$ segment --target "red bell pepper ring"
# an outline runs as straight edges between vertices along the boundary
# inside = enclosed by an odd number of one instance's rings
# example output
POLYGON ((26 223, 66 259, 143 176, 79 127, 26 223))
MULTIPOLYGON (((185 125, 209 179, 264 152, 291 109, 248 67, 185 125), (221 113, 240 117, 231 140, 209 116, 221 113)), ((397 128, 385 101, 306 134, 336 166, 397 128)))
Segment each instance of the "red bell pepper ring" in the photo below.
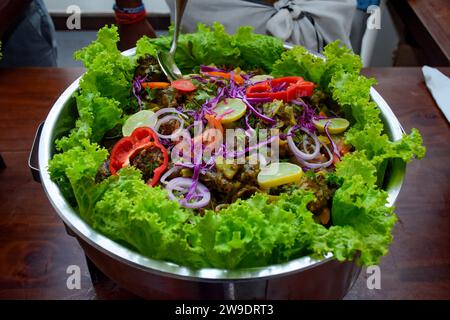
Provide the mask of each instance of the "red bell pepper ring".
POLYGON ((115 175, 121 169, 130 165, 130 160, 143 150, 151 147, 155 147, 159 149, 163 156, 163 163, 153 171, 153 177, 147 181, 147 184, 153 187, 157 184, 162 174, 166 169, 168 165, 168 153, 164 146, 160 143, 156 134, 153 130, 147 127, 141 127, 135 129, 129 137, 124 137, 116 143, 111 152, 110 163, 109 169, 112 175, 115 175))
POLYGON ((289 76, 291 77, 282 77, 268 80, 254 85, 247 88, 246 95, 249 98, 269 98, 273 100, 281 100, 287 102, 294 100, 301 97, 312 96, 314 89, 314 83, 306 81, 301 77, 289 76))

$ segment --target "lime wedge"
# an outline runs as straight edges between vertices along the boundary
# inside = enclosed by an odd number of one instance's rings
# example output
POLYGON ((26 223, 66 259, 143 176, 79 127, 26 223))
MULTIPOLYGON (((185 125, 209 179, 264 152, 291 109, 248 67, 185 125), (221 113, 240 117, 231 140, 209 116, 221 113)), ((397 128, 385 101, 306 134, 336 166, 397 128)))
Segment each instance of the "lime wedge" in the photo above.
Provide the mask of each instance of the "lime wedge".
POLYGON ((267 75, 256 75, 252 77, 249 80, 254 83, 265 81, 269 79, 273 79, 273 76, 267 75))
POLYGON ((227 124, 238 120, 245 115, 247 107, 245 103, 241 99, 235 98, 228 98, 218 103, 213 110, 217 116, 220 120, 222 124, 227 124))
POLYGON ((262 188, 267 188, 274 187, 290 183, 299 182, 301 178, 303 173, 302 168, 294 164, 285 162, 280 163, 272 163, 265 167, 262 167, 260 172, 258 175, 257 180, 259 184, 262 188))
POLYGON ((153 116, 155 112, 148 110, 142 110, 130 116, 125 122, 122 128, 123 137, 124 136, 130 136, 135 129, 139 127, 154 127, 156 123, 157 119, 153 116))
POLYGON ((319 132, 324 132, 325 130, 325 126, 329 121, 328 132, 331 134, 338 134, 343 132, 346 131, 350 124, 349 121, 343 118, 328 118, 330 119, 326 119, 314 120, 313 122, 315 126, 319 132))

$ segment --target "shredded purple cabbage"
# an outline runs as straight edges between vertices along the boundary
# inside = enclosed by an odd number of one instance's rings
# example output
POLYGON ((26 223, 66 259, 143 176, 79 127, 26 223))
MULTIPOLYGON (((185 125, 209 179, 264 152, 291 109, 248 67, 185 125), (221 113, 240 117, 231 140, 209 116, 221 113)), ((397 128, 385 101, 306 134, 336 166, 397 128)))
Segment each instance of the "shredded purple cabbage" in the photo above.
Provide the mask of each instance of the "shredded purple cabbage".
POLYGON ((159 137, 160 142, 164 147, 169 148, 173 146, 174 146, 175 143, 170 139, 160 138, 159 137))
POLYGON ((241 95, 239 96, 251 111, 257 116, 267 122, 273 125, 277 122, 273 119, 266 116, 261 113, 255 108, 254 108, 244 95, 241 95))
POLYGON ((252 73, 248 73, 248 74, 243 73, 239 75, 241 75, 241 77, 245 80, 243 81, 248 81, 253 75, 252 73))
POLYGON ((200 71, 203 72, 227 72, 226 70, 220 69, 215 67, 202 65, 200 67, 200 71))
POLYGON ((204 78, 200 76, 192 76, 191 79, 197 80, 199 82, 204 84, 209 83, 207 82, 209 81, 204 78))
POLYGON ((292 103, 296 105, 304 107, 303 108, 303 112, 301 116, 299 117, 298 121, 299 125, 311 133, 315 133, 316 132, 316 128, 313 122, 313 120, 317 118, 316 114, 313 107, 311 106, 303 100, 293 100, 292 103))
POLYGON ((273 92, 277 92, 282 91, 287 89, 288 85, 288 83, 284 82, 281 83, 274 86, 272 86, 272 82, 270 80, 271 87, 271 91, 273 92))
POLYGON ((147 75, 143 77, 139 76, 136 76, 132 84, 132 91, 133 95, 136 97, 139 107, 140 112, 142 109, 142 100, 140 97, 140 93, 142 90, 142 83, 146 81, 147 77, 147 75))

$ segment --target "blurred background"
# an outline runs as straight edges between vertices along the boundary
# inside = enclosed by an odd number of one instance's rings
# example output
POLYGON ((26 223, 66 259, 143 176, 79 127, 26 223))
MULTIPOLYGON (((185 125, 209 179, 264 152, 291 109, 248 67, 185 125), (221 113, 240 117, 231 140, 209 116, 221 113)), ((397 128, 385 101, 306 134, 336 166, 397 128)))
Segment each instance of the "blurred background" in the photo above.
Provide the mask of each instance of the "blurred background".
MULTIPOLYGON (((381 29, 369 30, 363 40, 362 47, 367 49, 365 53, 365 66, 382 67, 394 66, 449 65, 450 43, 450 0, 390 0, 381 2, 381 29)), ((57 30, 58 60, 58 67, 67 67, 80 66, 80 63, 73 60, 73 52, 85 46, 95 39, 96 31, 104 25, 114 23, 113 0, 94 1, 90 0, 44 0, 57 30), (74 3, 82 10, 81 30, 68 30, 66 26, 67 16, 66 9, 74 3)), ((170 11, 165 0, 144 0, 150 22, 158 34, 164 34, 170 24, 170 11)))
MULTIPOLYGON (((77 50, 86 46, 96 38, 97 30, 106 24, 110 24, 115 23, 113 9, 114 0, 102 0, 98 1, 86 0, 44 0, 45 3, 55 25, 56 31, 56 38, 58 46, 58 67, 69 67, 82 66, 81 62, 73 60, 73 53, 77 50), (81 30, 67 30, 66 22, 68 15, 66 11, 69 6, 75 4, 82 10, 81 30)), ((149 19, 155 29, 157 29, 157 34, 166 34, 168 26, 170 25, 170 12, 169 8, 164 0, 143 0, 148 13, 149 19)))

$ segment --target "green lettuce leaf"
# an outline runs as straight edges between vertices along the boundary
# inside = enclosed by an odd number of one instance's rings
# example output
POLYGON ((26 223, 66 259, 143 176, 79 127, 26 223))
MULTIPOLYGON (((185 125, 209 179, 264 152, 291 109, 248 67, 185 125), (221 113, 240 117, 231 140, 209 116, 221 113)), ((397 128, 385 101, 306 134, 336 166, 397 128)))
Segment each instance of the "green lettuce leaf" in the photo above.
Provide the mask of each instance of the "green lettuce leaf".
POLYGON ((49 163, 49 171, 51 179, 57 183, 64 196, 75 206, 77 206, 79 212, 82 217, 89 222, 94 207, 98 200, 100 195, 104 192, 106 183, 100 184, 95 184, 95 176, 100 165, 104 162, 108 155, 107 151, 96 144, 92 144, 88 140, 84 139, 77 145, 63 153, 56 154, 49 163))
POLYGON ((326 62, 320 57, 312 55, 305 47, 295 46, 290 50, 286 51, 282 54, 281 58, 274 63, 271 74, 276 77, 287 76, 302 76, 306 80, 319 83, 326 69, 326 62))
POLYGON ((93 142, 100 142, 106 132, 113 128, 120 123, 121 123, 122 111, 119 107, 119 102, 113 99, 101 97, 98 92, 94 93, 89 93, 83 92, 83 94, 75 94, 75 96, 79 118, 75 123, 75 127, 67 137, 63 137, 57 141, 57 149, 66 151, 77 145, 84 139, 89 139, 93 142))
POLYGON ((75 127, 69 135, 58 140, 56 144, 58 150, 65 151, 79 145, 82 140, 87 139, 93 142, 100 142, 106 132, 122 122, 122 115, 124 110, 137 108, 137 101, 131 97, 131 86, 135 65, 135 57, 124 57, 117 48, 117 43, 119 39, 116 26, 106 27, 99 30, 97 39, 88 46, 75 53, 75 58, 83 62, 87 69, 80 81, 80 89, 74 96, 76 101, 79 118, 76 120, 75 127))
POLYGON ((360 262, 366 265, 377 264, 380 258, 385 254, 392 239, 392 229, 397 218, 393 212, 393 208, 387 206, 387 193, 376 186, 377 179, 375 166, 361 150, 345 156, 337 165, 335 174, 343 181, 334 195, 332 205, 332 217, 333 225, 328 232, 319 237, 320 241, 315 242, 315 251, 323 252, 330 251, 334 253, 337 259, 344 260, 358 252, 360 253, 360 262))
POLYGON ((331 89, 333 98, 342 106, 348 116, 355 120, 345 136, 346 142, 352 145, 358 150, 364 150, 368 158, 373 160, 374 164, 379 165, 385 160, 395 158, 399 158, 408 163, 414 156, 420 159, 425 156, 425 149, 422 144, 422 139, 418 130, 413 128, 410 135, 404 135, 403 139, 393 142, 389 138, 384 132, 383 124, 380 118, 380 110, 374 102, 370 100, 369 89, 375 82, 362 76, 344 72, 343 70, 339 70, 332 78, 329 87, 331 89))
POLYGON ((330 82, 333 76, 338 73, 343 72, 350 75, 358 75, 362 67, 362 63, 360 57, 356 55, 349 49, 342 45, 341 45, 339 41, 336 41, 329 44, 325 47, 323 52, 325 59, 326 69, 323 74, 320 81, 320 85, 324 88, 328 88, 330 82))
POLYGON ((301 76, 310 81, 320 84, 320 88, 327 89, 332 78, 336 73, 341 72, 351 75, 355 75, 359 74, 362 64, 360 58, 345 47, 340 45, 339 40, 327 45, 324 49, 324 53, 325 60, 318 56, 311 54, 305 47, 295 46, 291 50, 284 52, 279 60, 274 63, 272 75, 277 77, 282 76, 301 76))
POLYGON ((353 176, 360 175, 367 185, 371 186, 375 185, 376 181, 376 168, 371 161, 368 160, 366 156, 364 151, 355 151, 344 156, 341 161, 336 166, 336 170, 334 174, 342 180, 340 181, 349 181, 353 176))
POLYGON ((198 228, 201 234, 202 243, 204 247, 206 258, 211 265, 222 268, 255 267, 280 262, 293 257, 297 257, 308 252, 308 246, 315 230, 319 225, 315 224, 312 218, 312 213, 306 209, 307 203, 313 199, 312 195, 298 190, 288 199, 286 195, 281 197, 276 203, 269 203, 266 194, 256 194, 251 199, 244 201, 239 200, 217 213, 208 211, 198 224, 198 228))
POLYGON ((271 72, 273 66, 273 62, 279 59, 281 55, 284 51, 283 42, 277 38, 253 33, 252 28, 248 26, 246 27, 240 27, 237 31, 235 35, 233 35, 233 44, 239 49, 241 61, 239 65, 244 66, 248 69, 252 69, 261 68, 267 72, 271 72))
MULTIPOLYGON (((355 175, 350 179, 346 180, 342 186, 337 190, 333 198, 332 213, 332 217, 333 225, 337 227, 353 227, 353 238, 360 241, 353 240, 354 247, 346 247, 353 252, 357 249, 360 253, 360 263, 367 265, 378 264, 381 257, 387 253, 388 247, 392 240, 392 229, 397 219, 393 212, 393 208, 386 206, 387 194, 386 192, 371 185, 366 182, 361 175, 355 175)), ((328 241, 338 243, 342 240, 327 235, 328 241)))
POLYGON ((97 40, 81 50, 75 53, 75 58, 83 62, 87 70, 80 82, 80 86, 82 94, 85 92, 90 93, 99 93, 100 96, 116 100, 120 103, 120 108, 125 109, 135 106, 134 99, 130 99, 132 79, 134 74, 135 62, 134 58, 123 56, 116 46, 119 39, 116 25, 109 28, 107 26, 99 30, 97 40))

